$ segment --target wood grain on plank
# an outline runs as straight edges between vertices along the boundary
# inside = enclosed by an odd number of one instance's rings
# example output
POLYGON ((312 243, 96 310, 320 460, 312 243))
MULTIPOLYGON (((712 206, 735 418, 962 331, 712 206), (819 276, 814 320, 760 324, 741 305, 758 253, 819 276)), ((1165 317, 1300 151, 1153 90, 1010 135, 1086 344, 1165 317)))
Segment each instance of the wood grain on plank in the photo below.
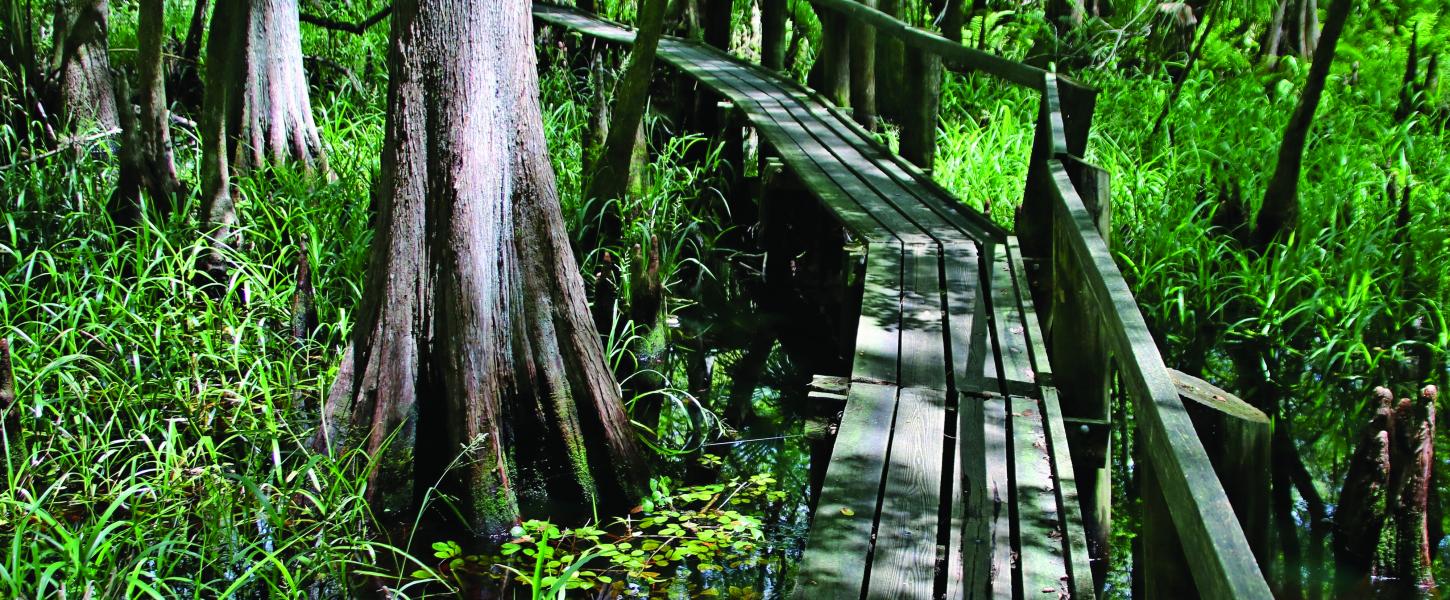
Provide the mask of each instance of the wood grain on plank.
POLYGON ((905 257, 901 350, 901 394, 893 433, 868 592, 869 598, 929 598, 933 596, 943 492, 942 473, 944 455, 946 416, 947 367, 941 298, 940 257, 934 245, 909 247, 905 257))
POLYGON ((871 553, 878 496, 882 480, 898 392, 897 386, 855 382, 851 387, 807 540, 807 546, 799 567, 794 597, 803 600, 819 600, 823 598, 860 598, 864 586, 867 564, 865 559, 871 553))
POLYGON ((1013 470, 1019 561, 1019 574, 1024 598, 1057 598, 1069 596, 1070 582, 1063 550, 1063 533, 1053 481, 1053 470, 1039 400, 1014 396, 1010 400, 1012 415, 1013 470))
MULTIPOLYGON (((1071 596, 1077 599, 1090 599, 1096 596, 1080 502, 1057 389, 1044 385, 1042 392, 1042 422, 1046 436, 1047 449, 1052 462, 1054 482, 1064 535, 1063 549, 1066 553, 1071 596)), ((1049 379, 1052 372, 1042 333, 1032 299, 1019 243, 1015 237, 1009 237, 1006 244, 1014 277, 1019 307, 1026 325, 1030 357, 1035 368, 1043 379, 1049 379)))

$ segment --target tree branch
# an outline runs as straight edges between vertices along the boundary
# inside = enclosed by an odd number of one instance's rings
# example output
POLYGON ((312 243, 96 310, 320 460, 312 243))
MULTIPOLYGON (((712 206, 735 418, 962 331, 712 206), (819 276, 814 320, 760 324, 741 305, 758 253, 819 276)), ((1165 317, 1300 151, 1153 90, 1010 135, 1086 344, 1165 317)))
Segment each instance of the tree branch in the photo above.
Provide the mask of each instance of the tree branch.
POLYGON ((327 29, 355 34, 362 34, 392 13, 392 6, 388 5, 371 16, 358 23, 348 23, 306 13, 299 13, 299 21, 327 29))

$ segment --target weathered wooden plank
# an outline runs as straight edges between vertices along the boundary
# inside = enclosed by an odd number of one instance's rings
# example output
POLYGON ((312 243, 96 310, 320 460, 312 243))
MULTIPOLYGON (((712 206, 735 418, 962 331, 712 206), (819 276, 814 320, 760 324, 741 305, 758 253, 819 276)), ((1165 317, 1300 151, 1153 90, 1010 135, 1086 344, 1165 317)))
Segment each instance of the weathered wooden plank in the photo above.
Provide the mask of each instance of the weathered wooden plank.
POLYGON ((945 416, 945 391, 922 388, 902 388, 900 395, 896 423, 892 430, 892 443, 867 594, 869 598, 913 598, 927 600, 933 597, 942 497, 942 456, 945 416))
POLYGON ((1066 236, 1072 251, 1081 259, 1089 289, 1072 291, 1091 294, 1106 308, 1104 314, 1114 355, 1119 358, 1123 385, 1134 400, 1139 433, 1137 443, 1152 456, 1151 466, 1167 503, 1175 508, 1171 518, 1184 546, 1196 585, 1204 597, 1266 599, 1272 596, 1220 482, 1184 408, 1141 313, 1127 285, 1060 161, 1049 161, 1054 205, 1052 226, 1076 233, 1066 236))
POLYGON ((989 320, 986 314, 987 305, 983 293, 980 251, 975 244, 949 245, 943 248, 943 263, 946 280, 946 305, 951 356, 953 389, 960 392, 997 391, 1000 385, 994 381, 988 382, 985 364, 996 360, 990 352, 989 320))
MULTIPOLYGON (((1042 419, 1048 451, 1051 458, 1056 493, 1064 533, 1063 546, 1066 556, 1072 598, 1081 599, 1094 598, 1095 590, 1088 547, 1075 474, 1057 389, 1051 386, 1043 386, 1042 391, 1042 419)), ((1015 237, 1009 237, 1006 244, 1016 286, 1019 307, 1024 317, 1032 362, 1038 373, 1051 380, 1052 371, 1039 321, 1036 314, 1018 241, 1015 237)))
POLYGON ((1024 597, 1069 596, 1069 576, 1063 550, 1063 532, 1052 475, 1052 464, 1038 400, 1013 395, 1010 399, 1012 426, 1014 503, 1018 535, 1016 542, 1019 559, 1019 575, 1024 597))
POLYGON ((852 385, 812 523, 805 551, 799 569, 794 597, 803 600, 818 600, 822 598, 860 598, 864 586, 867 566, 866 559, 871 551, 878 497, 883 475, 898 392, 897 386, 857 382, 852 385))
POLYGON ((901 318, 901 300, 903 255, 900 248, 892 244, 874 244, 869 247, 864 278, 860 316, 857 325, 855 352, 852 363, 851 381, 855 382, 897 384, 899 369, 901 318))
POLYGON ((894 239, 891 224, 877 220, 868 206, 862 206, 851 192, 834 183, 836 178, 827 170, 828 166, 814 160, 821 150, 803 147, 797 140, 797 132, 788 129, 770 115, 761 102, 770 102, 768 94, 753 94, 738 90, 736 82, 720 73, 716 63, 725 61, 694 61, 708 51, 681 43, 669 44, 671 51, 666 57, 687 73, 733 99, 760 132, 771 144, 802 181, 840 218, 845 226, 855 234, 871 242, 882 242, 894 239))
MULTIPOLYGON (((944 272, 946 279, 946 305, 949 348, 952 361, 952 387, 958 399, 957 446, 954 456, 949 540, 946 561, 946 598, 964 598, 969 584, 968 573, 985 572, 979 565, 987 564, 990 549, 978 542, 989 522, 981 517, 983 510, 968 510, 968 502, 981 502, 985 494, 986 457, 984 435, 982 393, 999 387, 996 381, 988 382, 982 366, 985 360, 993 360, 987 352, 989 336, 981 283, 980 258, 974 245, 946 247, 943 252, 944 272)), ((1005 455, 997 457, 1005 463, 1005 455)))
POLYGON ((967 591, 967 598, 1003 600, 1016 596, 1013 580, 1015 550, 1012 546, 1012 520, 1015 510, 1012 505, 1011 438, 1011 423, 1005 397, 993 396, 982 401, 983 456, 987 459, 982 501, 977 504, 983 512, 969 515, 969 520, 982 520, 985 536, 976 543, 986 542, 985 562, 978 562, 986 567, 985 571, 975 572, 966 580, 973 585, 967 591))
POLYGON ((977 241, 997 240, 1005 237, 1005 233, 985 215, 965 207, 953 194, 934 181, 930 176, 876 142, 874 137, 838 108, 811 101, 808 105, 820 122, 844 138, 852 141, 853 145, 882 172, 891 178, 898 185, 915 196, 917 200, 946 220, 968 237, 977 241))
POLYGON ((1040 398, 1038 384, 1051 384, 1047 381, 1040 381, 1029 355, 1025 324, 1018 308, 1013 275, 1009 262, 1005 243, 993 246, 989 267, 991 308, 993 315, 993 336, 995 340, 1003 394, 1040 398))
POLYGON ((890 152, 829 102, 807 90, 797 90, 795 81, 759 69, 730 57, 720 57, 738 67, 738 72, 750 74, 739 79, 753 88, 752 97, 759 93, 776 99, 781 109, 787 112, 824 146, 886 200, 945 243, 938 221, 945 220, 958 231, 974 239, 985 239, 1000 235, 1000 230, 988 219, 972 211, 962 211, 951 205, 958 204, 950 193, 913 167, 890 152))
MULTIPOLYGON (((780 120, 790 118, 801 126, 800 132, 813 138, 819 146, 831 155, 831 162, 840 167, 843 173, 856 176, 887 205, 893 207, 929 235, 942 243, 970 242, 966 221, 954 212, 940 213, 922 200, 931 196, 923 186, 903 184, 910 179, 894 177, 885 170, 890 167, 900 168, 890 161, 882 162, 871 158, 870 154, 882 154, 886 151, 872 138, 858 134, 850 129, 833 127, 838 122, 826 105, 808 100, 788 99, 782 94, 774 94, 779 110, 766 106, 780 120), (960 228, 948 215, 963 222, 960 228)), ((776 86, 763 74, 754 77, 742 77, 742 84, 751 86, 757 91, 765 92, 776 86)), ((903 238, 904 243, 916 243, 912 240, 903 238)))
POLYGON ((960 524, 961 564, 959 577, 948 562, 946 598, 976 600, 1004 600, 1013 598, 1013 551, 1011 531, 1012 507, 1009 456, 1009 421, 1005 397, 990 392, 977 394, 959 394, 960 433, 957 460, 961 467, 957 482, 965 511, 960 524))
POLYGON ((901 391, 891 445, 868 592, 870 598, 932 598, 938 542, 943 495, 942 475, 946 421, 947 365, 943 324, 939 254, 934 245, 909 247, 905 257, 901 344, 901 391))
POLYGON ((933 241, 931 231, 939 226, 940 220, 935 220, 924 225, 909 218, 905 212, 912 210, 927 210, 924 206, 908 207, 904 210, 868 185, 864 178, 869 176, 871 165, 863 159, 853 162, 835 154, 843 148, 851 148, 851 143, 841 139, 821 140, 812 130, 821 126, 817 119, 801 119, 796 112, 805 113, 799 102, 788 98, 777 89, 772 89, 758 70, 751 66, 711 57, 708 50, 696 47, 685 50, 684 55, 694 60, 688 68, 725 80, 735 95, 749 98, 760 107, 761 112, 751 116, 753 122, 769 121, 790 139, 778 140, 767 134, 767 138, 775 145, 794 144, 830 179, 830 183, 814 190, 819 194, 836 193, 833 187, 855 200, 870 214, 905 244, 929 243, 933 241))
POLYGON ((948 368, 943 300, 943 289, 941 273, 941 254, 936 245, 907 246, 903 253, 902 287, 901 344, 901 386, 934 390, 945 392, 948 386, 948 368))

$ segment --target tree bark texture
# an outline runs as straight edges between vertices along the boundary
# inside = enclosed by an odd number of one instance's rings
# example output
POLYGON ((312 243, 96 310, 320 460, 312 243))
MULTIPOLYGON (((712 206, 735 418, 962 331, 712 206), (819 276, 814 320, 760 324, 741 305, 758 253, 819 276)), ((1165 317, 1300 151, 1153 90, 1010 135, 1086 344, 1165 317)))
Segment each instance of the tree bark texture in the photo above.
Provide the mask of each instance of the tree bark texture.
POLYGON ((114 129, 120 124, 112 81, 108 51, 108 0, 57 0, 55 4, 54 34, 55 48, 53 71, 57 72, 57 97, 62 122, 71 127, 95 127, 103 129, 114 129))
POLYGON ((1377 410, 1352 455, 1334 521, 1334 550, 1338 566, 1350 577, 1342 577, 1340 596, 1349 597, 1364 594, 1366 583, 1378 593, 1410 592, 1435 586, 1431 570, 1431 546, 1427 519, 1434 461, 1435 405, 1438 394, 1436 387, 1428 386, 1422 390, 1418 401, 1403 399, 1396 403, 1388 388, 1375 388, 1377 410))
POLYGON ((175 99, 184 105, 194 107, 199 105, 203 99, 204 85, 200 78, 198 64, 207 18, 208 0, 196 0, 179 56, 171 73, 172 89, 175 99))
POLYGON ((173 196, 180 187, 170 134, 170 124, 162 49, 165 32, 163 2, 159 0, 144 0, 139 4, 138 37, 139 52, 138 57, 140 104, 137 132, 143 163, 142 181, 156 206, 164 214, 169 214, 173 207, 173 196))
POLYGON ((246 0, 238 2, 219 2, 216 10, 227 13, 227 19, 218 19, 219 13, 213 13, 212 29, 240 27, 243 31, 227 49, 234 61, 228 75, 232 83, 230 92, 242 95, 240 101, 232 105, 228 134, 233 138, 235 146, 232 157, 235 164, 244 168, 295 159, 305 167, 326 169, 325 158, 317 128, 312 115, 307 81, 303 68, 297 0, 246 0))
POLYGON ((1298 188, 1304 150, 1316 110, 1322 95, 1338 41, 1354 3, 1353 0, 1334 0, 1330 8, 1321 38, 1322 42, 1317 49, 1299 102, 1287 126, 1278 154, 1278 158, 1274 173, 1268 185, 1262 206, 1257 217, 1254 235, 1255 243, 1261 247, 1289 232, 1297 225, 1299 214, 1298 188))
POLYGON ((200 130, 202 141, 202 214, 204 233, 212 238, 212 250, 206 269, 216 272, 222 263, 221 250, 231 242, 231 229, 236 224, 235 205, 230 188, 231 173, 291 160, 300 163, 304 169, 327 171, 326 159, 310 107, 309 91, 303 68, 297 0, 236 0, 216 3, 211 20, 212 28, 207 45, 207 82, 200 130))
MULTIPOLYGON (((852 21, 850 25, 850 94, 853 118, 861 125, 869 130, 875 130, 876 112, 876 77, 875 72, 876 32, 874 27, 858 21, 852 21)), ((860 0, 863 5, 876 9, 877 0, 860 0)))
POLYGON ((1277 7, 1269 28, 1265 33, 1265 40, 1260 50, 1271 68, 1275 66, 1279 57, 1286 56, 1307 57, 1316 54, 1323 33, 1319 25, 1317 0, 1282 0, 1277 7))
POLYGON ((462 499, 463 515, 477 536, 503 536, 522 513, 538 514, 545 498, 560 506, 616 508, 636 499, 647 470, 586 305, 583 283, 565 233, 543 131, 529 2, 513 0, 475 4, 458 0, 401 0, 395 4, 386 131, 380 181, 380 211, 365 294, 353 340, 325 406, 318 442, 337 448, 361 448, 377 459, 368 498, 379 509, 396 517, 459 457, 448 478, 462 499))

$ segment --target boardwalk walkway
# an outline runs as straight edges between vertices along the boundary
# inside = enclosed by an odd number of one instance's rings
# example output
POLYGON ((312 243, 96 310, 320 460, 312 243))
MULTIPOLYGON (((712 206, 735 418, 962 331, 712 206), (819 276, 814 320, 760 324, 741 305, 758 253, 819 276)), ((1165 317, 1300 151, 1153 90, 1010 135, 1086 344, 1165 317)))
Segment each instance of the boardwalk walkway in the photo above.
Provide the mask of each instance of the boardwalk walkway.
MULTIPOLYGON (((797 581, 797 598, 1092 597, 1092 583, 1062 422, 1015 239, 960 202, 810 92, 784 78, 695 42, 667 37, 660 42, 658 58, 733 102, 790 169, 847 230, 867 244, 865 277, 848 398, 797 581)), ((536 19, 610 41, 629 44, 634 34, 622 27, 572 9, 535 4, 536 19)))

